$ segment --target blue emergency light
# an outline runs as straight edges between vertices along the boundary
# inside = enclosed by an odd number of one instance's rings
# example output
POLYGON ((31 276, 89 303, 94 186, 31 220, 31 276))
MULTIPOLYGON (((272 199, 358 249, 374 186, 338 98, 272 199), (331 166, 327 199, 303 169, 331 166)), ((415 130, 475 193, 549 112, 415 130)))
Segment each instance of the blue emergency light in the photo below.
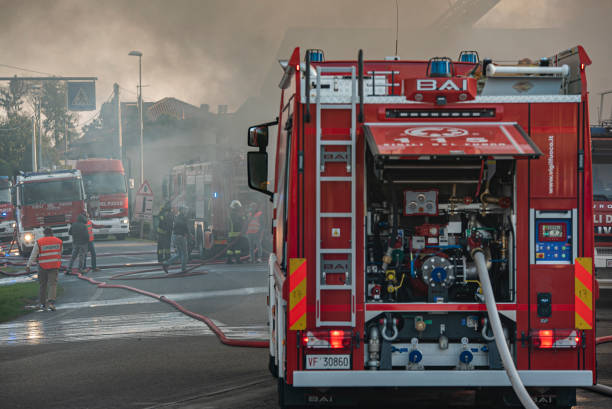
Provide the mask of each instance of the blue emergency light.
POLYGON ((310 61, 313 62, 323 62, 324 60, 324 54, 323 50, 319 49, 310 49, 306 51, 308 52, 310 56, 310 61))
POLYGON ((428 76, 433 77, 452 77, 452 63, 449 57, 435 57, 430 59, 428 65, 428 76))
POLYGON ((217 198, 218 197, 218 193, 216 192, 213 193, 213 198, 217 198))
POLYGON ((479 57, 477 52, 475 51, 461 51, 458 60, 461 62, 474 63, 478 63, 479 61, 479 57))
POLYGON ((4 217, 8 216, 7 215, 7 212, 5 211, 6 212, 2 212, 1 216, 4 217))

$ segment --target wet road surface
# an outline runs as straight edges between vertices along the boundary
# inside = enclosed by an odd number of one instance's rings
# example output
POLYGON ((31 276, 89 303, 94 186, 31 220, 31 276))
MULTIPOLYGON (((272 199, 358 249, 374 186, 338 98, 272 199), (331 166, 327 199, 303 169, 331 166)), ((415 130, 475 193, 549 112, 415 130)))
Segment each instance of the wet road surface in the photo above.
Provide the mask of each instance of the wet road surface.
MULTIPOLYGON (((74 277, 61 275, 60 282, 64 290, 55 312, 34 312, 9 323, 0 324, 0 408, 277 408, 276 381, 267 373, 267 349, 230 348, 222 345, 204 324, 183 315, 165 303, 121 289, 102 289, 74 277)), ((206 265, 206 274, 170 279, 109 281, 123 269, 107 270, 88 274, 98 280, 129 285, 168 296, 194 311, 211 317, 231 338, 265 338, 267 334, 265 309, 267 274, 265 265, 219 265, 206 265)), ((153 252, 153 243, 134 241, 120 242, 102 241, 95 244, 98 253, 153 252)), ((612 385, 612 343, 598 349, 600 382, 612 385)), ((612 408, 612 399, 580 389, 577 408, 612 408)), ((426 403, 411 401, 411 409, 464 407, 473 403, 473 397, 466 395, 465 399, 448 402, 430 397, 426 403)), ((600 305, 598 327, 599 335, 612 334, 612 301, 600 305)), ((98 265, 151 261, 154 254, 131 255, 99 257, 98 265)))

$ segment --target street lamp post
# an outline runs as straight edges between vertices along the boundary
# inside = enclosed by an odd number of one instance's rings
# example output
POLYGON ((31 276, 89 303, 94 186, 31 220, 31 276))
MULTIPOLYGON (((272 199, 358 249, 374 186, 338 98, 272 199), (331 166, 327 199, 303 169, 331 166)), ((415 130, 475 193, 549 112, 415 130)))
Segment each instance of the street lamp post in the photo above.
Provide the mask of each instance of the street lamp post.
POLYGON ((139 120, 139 131, 140 135, 139 137, 140 153, 139 157, 140 161, 140 184, 142 185, 144 181, 144 161, 143 138, 143 114, 142 91, 142 52, 138 51, 132 51, 127 55, 132 56, 137 56, 139 59, 139 73, 138 98, 139 120))

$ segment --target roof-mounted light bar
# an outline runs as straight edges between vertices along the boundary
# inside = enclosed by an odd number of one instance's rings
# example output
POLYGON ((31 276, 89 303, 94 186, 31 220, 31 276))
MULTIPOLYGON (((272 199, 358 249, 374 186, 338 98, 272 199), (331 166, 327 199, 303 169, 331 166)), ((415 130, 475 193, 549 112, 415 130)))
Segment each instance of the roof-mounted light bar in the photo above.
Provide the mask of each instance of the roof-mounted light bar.
POLYGON ((497 74, 548 74, 566 76, 569 74, 569 66, 565 64, 559 67, 523 66, 499 66, 492 63, 486 65, 486 76, 493 76, 497 74))

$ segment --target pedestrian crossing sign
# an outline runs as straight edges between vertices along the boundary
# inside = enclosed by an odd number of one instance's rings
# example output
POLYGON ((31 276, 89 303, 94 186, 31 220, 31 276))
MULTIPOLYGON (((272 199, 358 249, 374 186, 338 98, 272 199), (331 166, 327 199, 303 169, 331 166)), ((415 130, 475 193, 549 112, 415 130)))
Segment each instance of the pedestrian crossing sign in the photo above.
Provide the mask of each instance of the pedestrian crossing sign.
POLYGON ((68 110, 75 111, 90 111, 96 109, 95 82, 93 81, 69 81, 67 84, 67 102, 68 110))

